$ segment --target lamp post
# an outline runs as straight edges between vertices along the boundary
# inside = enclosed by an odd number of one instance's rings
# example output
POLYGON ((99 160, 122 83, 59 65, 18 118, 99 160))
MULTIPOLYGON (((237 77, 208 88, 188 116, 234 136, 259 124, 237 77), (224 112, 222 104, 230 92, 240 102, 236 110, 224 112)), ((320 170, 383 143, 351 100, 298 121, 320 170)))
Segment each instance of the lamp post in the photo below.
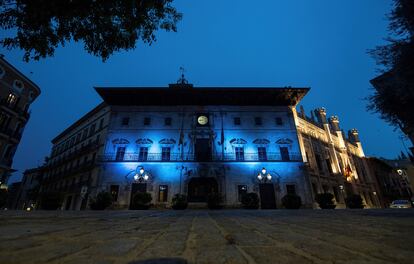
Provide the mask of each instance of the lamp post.
POLYGON ((264 166, 261 171, 258 173, 257 178, 259 182, 264 183, 271 182, 272 178, 272 176, 267 170, 264 166))

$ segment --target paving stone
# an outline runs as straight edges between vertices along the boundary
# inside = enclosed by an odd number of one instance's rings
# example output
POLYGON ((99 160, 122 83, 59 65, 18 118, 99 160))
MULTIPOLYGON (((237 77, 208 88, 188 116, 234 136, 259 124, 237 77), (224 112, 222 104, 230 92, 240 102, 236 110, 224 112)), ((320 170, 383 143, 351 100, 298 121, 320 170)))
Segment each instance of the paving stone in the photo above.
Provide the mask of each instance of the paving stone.
POLYGON ((414 255, 414 210, 221 210, 217 211, 199 210, 176 211, 172 210, 151 211, 116 211, 48 212, 36 211, 29 213, 14 211, 0 212, 0 263, 14 264, 21 263, 114 263, 164 263, 153 261, 166 261, 166 263, 331 263, 413 263, 414 255))

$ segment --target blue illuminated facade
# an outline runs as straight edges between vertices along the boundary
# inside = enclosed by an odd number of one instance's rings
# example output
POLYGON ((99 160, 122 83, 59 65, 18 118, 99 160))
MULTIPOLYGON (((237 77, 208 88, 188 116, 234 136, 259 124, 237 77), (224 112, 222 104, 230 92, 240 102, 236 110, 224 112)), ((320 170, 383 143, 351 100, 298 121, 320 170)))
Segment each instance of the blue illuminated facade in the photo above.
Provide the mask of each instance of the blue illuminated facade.
POLYGON ((300 195, 305 206, 312 207, 310 190, 299 145, 294 117, 293 108, 307 90, 270 88, 258 89, 257 94, 263 93, 262 97, 253 98, 244 92, 256 91, 254 88, 213 88, 173 87, 167 88, 131 88, 127 89, 97 88, 98 92, 110 107, 110 117, 103 149, 98 158, 100 167, 98 190, 109 190, 114 196, 116 207, 127 208, 136 190, 151 192, 155 206, 168 207, 174 194, 180 193, 188 196, 190 204, 195 206, 204 204, 209 193, 216 192, 221 194, 227 207, 239 207, 241 196, 244 192, 256 192, 264 199, 274 200, 274 204, 262 205, 272 208, 281 206, 281 199, 285 194, 293 192, 300 195), (257 178, 263 167, 271 178, 265 183, 257 178), (146 174, 146 179, 140 176, 139 170, 146 174), (225 95, 216 95, 225 89, 225 95), (172 91, 179 95, 164 94, 172 91), (230 105, 225 105, 227 96, 230 105), (263 193, 266 186, 271 188, 263 193))

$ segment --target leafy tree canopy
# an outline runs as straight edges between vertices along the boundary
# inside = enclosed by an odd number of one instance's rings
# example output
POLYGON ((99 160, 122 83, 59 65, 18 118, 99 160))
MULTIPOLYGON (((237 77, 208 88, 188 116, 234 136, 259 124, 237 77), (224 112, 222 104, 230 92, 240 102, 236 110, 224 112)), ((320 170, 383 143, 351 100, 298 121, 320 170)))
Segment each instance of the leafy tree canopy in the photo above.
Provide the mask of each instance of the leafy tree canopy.
POLYGON ((371 55, 376 59, 377 64, 381 67, 382 75, 371 81, 375 88, 374 94, 369 97, 369 103, 368 107, 371 111, 379 113, 383 119, 396 127, 401 129, 411 140, 414 144, 414 116, 413 112, 414 98, 414 0, 394 0, 393 10, 389 15, 390 22, 389 27, 390 35, 387 39, 387 44, 376 48, 370 51, 371 55))
POLYGON ((7 31, 11 36, 1 38, 0 43, 8 49, 19 48, 25 51, 24 60, 28 61, 32 59, 36 60, 54 55, 55 50, 59 45, 64 46, 68 41, 83 42, 86 51, 105 60, 116 51, 133 49, 139 39, 149 44, 156 40, 155 33, 158 29, 175 32, 177 29, 176 25, 182 16, 172 5, 172 0, 0 0, 0 29, 7 31))

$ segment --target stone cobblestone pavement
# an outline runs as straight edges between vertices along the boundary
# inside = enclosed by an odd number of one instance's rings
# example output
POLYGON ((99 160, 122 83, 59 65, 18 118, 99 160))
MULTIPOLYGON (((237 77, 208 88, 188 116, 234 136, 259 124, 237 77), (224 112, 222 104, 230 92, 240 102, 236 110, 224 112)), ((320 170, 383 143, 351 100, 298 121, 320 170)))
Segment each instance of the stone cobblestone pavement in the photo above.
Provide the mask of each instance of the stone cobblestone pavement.
POLYGON ((164 211, 152 210, 148 211, 56 212, 37 211, 33 212, 15 211, 0 212, 0 264, 26 263, 161 263, 147 261, 156 258, 176 259, 166 263, 405 263, 414 263, 414 208, 405 210, 268 210, 228 210, 210 211, 206 210, 164 211))

